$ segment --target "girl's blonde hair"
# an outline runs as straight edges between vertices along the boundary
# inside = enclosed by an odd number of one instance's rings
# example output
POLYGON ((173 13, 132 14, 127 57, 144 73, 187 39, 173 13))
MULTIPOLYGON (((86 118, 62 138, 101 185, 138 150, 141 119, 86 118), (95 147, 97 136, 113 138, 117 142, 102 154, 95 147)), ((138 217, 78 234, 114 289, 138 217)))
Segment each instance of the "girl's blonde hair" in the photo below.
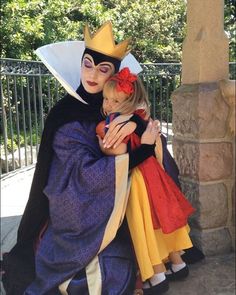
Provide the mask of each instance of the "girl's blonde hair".
MULTIPOLYGON (((142 82, 140 78, 138 76, 136 81, 132 82, 133 86, 133 93, 129 94, 127 94, 127 97, 121 105, 117 111, 121 113, 122 114, 129 114, 134 112, 138 109, 143 109, 146 114, 146 116, 150 117, 150 105, 146 91, 142 82)), ((119 81, 115 80, 109 79, 105 84, 103 90, 103 98, 113 96, 114 98, 118 96, 119 92, 116 87, 118 82, 119 81)))

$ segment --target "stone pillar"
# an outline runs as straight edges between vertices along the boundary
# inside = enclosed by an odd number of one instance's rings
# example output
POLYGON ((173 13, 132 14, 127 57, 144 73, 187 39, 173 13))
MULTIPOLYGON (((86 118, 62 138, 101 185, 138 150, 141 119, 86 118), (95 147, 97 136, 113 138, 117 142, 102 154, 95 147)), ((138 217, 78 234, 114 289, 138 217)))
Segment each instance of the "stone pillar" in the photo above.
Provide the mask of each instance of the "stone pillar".
MULTIPOLYGON (((233 233, 232 218, 233 204, 232 195, 234 180, 234 150, 233 143, 234 134, 231 130, 232 104, 224 87, 228 80, 228 40, 224 30, 224 0, 187 0, 187 35, 183 45, 183 53, 182 86, 172 93, 173 111, 173 130, 174 134, 173 145, 174 155, 180 170, 180 178, 183 190, 186 196, 192 203, 197 210, 190 220, 191 235, 195 245, 201 248, 206 255, 227 252, 232 249, 233 233)), ((234 97, 233 93, 229 94, 234 97)))
POLYGON ((182 62, 183 66, 182 71, 182 83, 185 84, 201 83, 218 81, 222 79, 227 79, 229 71, 228 67, 229 51, 228 38, 224 30, 224 0, 187 0, 187 35, 183 44, 183 57, 182 62))

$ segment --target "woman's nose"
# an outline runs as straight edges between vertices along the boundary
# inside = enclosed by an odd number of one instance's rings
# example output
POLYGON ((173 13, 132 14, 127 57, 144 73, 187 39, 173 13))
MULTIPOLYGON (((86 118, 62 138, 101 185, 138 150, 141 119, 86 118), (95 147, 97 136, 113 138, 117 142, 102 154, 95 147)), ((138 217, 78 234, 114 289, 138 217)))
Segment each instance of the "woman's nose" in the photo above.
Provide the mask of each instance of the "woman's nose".
POLYGON ((90 73, 90 77, 93 79, 96 79, 97 77, 97 70, 96 69, 92 69, 90 73))

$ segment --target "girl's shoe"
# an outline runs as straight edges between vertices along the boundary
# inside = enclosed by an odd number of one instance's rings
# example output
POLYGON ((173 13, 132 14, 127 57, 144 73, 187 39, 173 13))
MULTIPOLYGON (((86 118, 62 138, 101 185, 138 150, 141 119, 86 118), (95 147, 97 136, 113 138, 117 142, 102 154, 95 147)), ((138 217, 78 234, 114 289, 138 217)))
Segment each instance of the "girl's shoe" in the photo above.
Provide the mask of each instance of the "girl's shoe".
POLYGON ((205 256, 202 251, 195 246, 191 247, 193 248, 186 249, 184 250, 184 254, 181 255, 181 257, 186 264, 192 264, 200 261, 205 258, 205 256))
POLYGON ((171 274, 165 274, 167 279, 170 281, 182 280, 186 278, 189 274, 189 269, 187 265, 185 267, 180 270, 176 272, 175 273, 171 267, 170 265, 169 269, 171 272, 171 274))
POLYGON ((150 286, 150 288, 144 289, 143 290, 143 294, 146 295, 160 295, 168 291, 169 287, 169 284, 167 279, 165 279, 165 280, 158 284, 153 286, 150 281, 148 281, 150 286))

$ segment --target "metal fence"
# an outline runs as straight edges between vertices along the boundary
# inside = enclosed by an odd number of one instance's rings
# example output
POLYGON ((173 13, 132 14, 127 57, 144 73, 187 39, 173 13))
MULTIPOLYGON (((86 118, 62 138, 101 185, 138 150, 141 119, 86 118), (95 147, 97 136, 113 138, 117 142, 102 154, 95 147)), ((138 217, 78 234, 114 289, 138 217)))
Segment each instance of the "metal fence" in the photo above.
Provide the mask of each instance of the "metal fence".
POLYGON ((162 133, 164 133, 167 137, 167 141, 171 142, 172 136, 172 107, 170 98, 171 94, 176 88, 180 86, 181 80, 181 64, 177 63, 155 63, 151 64, 142 64, 143 71, 141 75, 143 81, 150 101, 151 109, 151 114, 152 118, 160 120, 162 133))
MULTIPOLYGON (((35 163, 45 119, 51 107, 65 94, 64 90, 41 62, 31 61, 25 61, 10 59, 1 59, 1 80, 0 84, 1 96, 1 118, 0 130, 1 134, 1 173, 6 173, 35 163)), ((144 70, 141 75, 148 93, 151 105, 151 113, 153 118, 158 118, 161 122, 162 131, 167 135, 169 142, 172 136, 171 130, 172 114, 172 109, 170 99, 171 92, 180 85, 180 79, 181 65, 177 63, 157 63, 155 64, 142 64, 144 70)), ((235 78, 235 63, 229 66, 231 67, 232 78, 235 78)))
POLYGON ((1 172, 4 173, 35 163, 45 118, 49 110, 55 103, 63 95, 64 91, 56 80, 52 76, 41 62, 31 61, 24 61, 9 59, 1 59, 1 80, 0 84, 1 94, 1 124, 0 128, 1 136, 1 172))

